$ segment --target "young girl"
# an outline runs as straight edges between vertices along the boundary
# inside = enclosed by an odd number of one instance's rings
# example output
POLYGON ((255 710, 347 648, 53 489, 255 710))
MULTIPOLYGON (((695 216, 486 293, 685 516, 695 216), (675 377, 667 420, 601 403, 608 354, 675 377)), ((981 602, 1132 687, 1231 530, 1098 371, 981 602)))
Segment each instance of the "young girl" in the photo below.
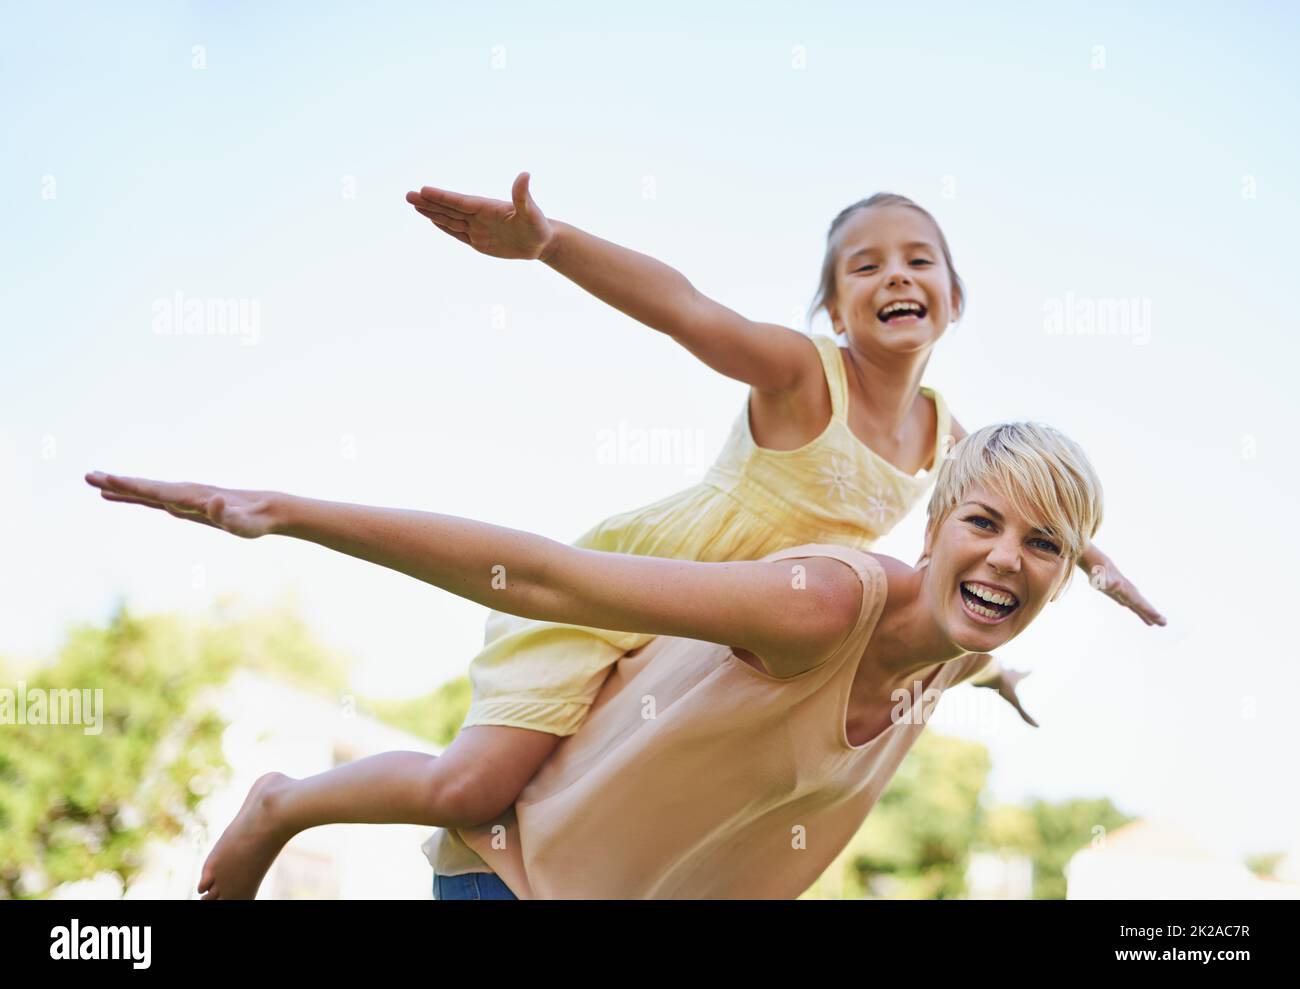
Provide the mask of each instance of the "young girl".
MULTIPOLYGON (((915 568, 885 556, 828 544, 796 546, 753 561, 707 563, 582 550, 535 535, 450 516, 321 501, 273 492, 236 490, 89 474, 106 499, 147 505, 245 537, 278 534, 308 540, 407 573, 466 598, 538 620, 585 624, 602 622, 659 636, 615 664, 580 731, 565 739, 499 822, 464 830, 463 839, 480 855, 461 877, 434 873, 436 898, 792 898, 806 890, 851 839, 922 730, 942 691, 980 672, 992 650, 1015 638, 1061 591, 1102 517, 1102 487, 1083 450, 1061 433, 1033 422, 988 425, 959 443, 941 466, 929 507, 923 555, 915 568), (499 564, 509 570, 508 586, 496 587, 491 574, 499 564)), ((387 771, 372 774, 366 819, 418 822, 431 812, 420 790, 387 771)), ((301 787, 269 783, 244 829, 282 840, 304 821, 301 787)), ((232 893, 225 885, 213 885, 209 898, 232 893)))
MULTIPOLYGON (((881 193, 843 209, 830 226, 814 311, 823 307, 849 346, 777 325, 752 321, 703 296, 675 269, 544 216, 529 194, 527 172, 515 180, 511 202, 468 197, 427 187, 405 198, 441 230, 491 257, 540 259, 604 301, 676 340, 715 370, 752 387, 719 459, 698 486, 598 524, 574 544, 579 548, 709 562, 752 559, 800 544, 827 543, 866 549, 922 498, 949 447, 966 434, 936 391, 919 384, 932 348, 963 308, 964 292, 943 233, 928 213, 905 197, 881 193)), ((486 646, 470 665, 473 701, 459 735, 439 758, 400 752, 372 757, 299 782, 271 776, 260 780, 206 862, 199 892, 218 889, 222 898, 251 896, 286 837, 256 833, 257 807, 271 800, 293 807, 286 816, 305 827, 332 822, 396 821, 397 808, 418 802, 422 814, 409 819, 442 825, 472 825, 493 819, 510 805, 562 737, 576 732, 613 663, 651 636, 493 611, 487 620, 486 646)), ((1077 562, 1092 574, 1094 584, 1151 624, 1165 621, 1091 544, 1077 562)), ((473 857, 451 830, 425 850, 441 875, 469 871, 473 857)), ((1015 677, 990 664, 984 679, 1015 705, 1015 677)))

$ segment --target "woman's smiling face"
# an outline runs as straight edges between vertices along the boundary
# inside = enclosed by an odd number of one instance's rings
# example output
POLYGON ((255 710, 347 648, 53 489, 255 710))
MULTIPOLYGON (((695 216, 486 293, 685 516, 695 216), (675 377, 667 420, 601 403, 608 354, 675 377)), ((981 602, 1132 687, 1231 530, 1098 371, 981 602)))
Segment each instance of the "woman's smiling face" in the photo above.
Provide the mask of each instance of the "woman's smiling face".
POLYGON ((836 268, 836 291, 832 319, 837 332, 847 332, 853 340, 864 346, 873 343, 894 351, 909 351, 934 344, 950 323, 957 306, 952 279, 933 223, 918 210, 904 206, 877 206, 859 210, 846 220, 841 230, 836 268))
POLYGON ((1068 576, 1069 560, 1061 554, 1061 542, 1019 514, 1008 500, 988 487, 972 486, 927 541, 926 551, 930 559, 924 579, 933 617, 954 644, 969 652, 988 652, 1008 642, 1028 626, 1068 576))

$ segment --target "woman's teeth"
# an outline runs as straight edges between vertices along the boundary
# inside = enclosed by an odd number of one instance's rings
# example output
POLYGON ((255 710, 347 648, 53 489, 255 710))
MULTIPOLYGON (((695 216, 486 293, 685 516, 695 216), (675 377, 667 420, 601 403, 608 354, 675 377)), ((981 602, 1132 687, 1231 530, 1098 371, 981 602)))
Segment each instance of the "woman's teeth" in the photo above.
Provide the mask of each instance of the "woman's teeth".
POLYGON ((976 614, 992 620, 1002 619, 1016 609, 1019 603, 1014 596, 988 588, 982 585, 964 581, 961 585, 962 597, 966 607, 976 614))

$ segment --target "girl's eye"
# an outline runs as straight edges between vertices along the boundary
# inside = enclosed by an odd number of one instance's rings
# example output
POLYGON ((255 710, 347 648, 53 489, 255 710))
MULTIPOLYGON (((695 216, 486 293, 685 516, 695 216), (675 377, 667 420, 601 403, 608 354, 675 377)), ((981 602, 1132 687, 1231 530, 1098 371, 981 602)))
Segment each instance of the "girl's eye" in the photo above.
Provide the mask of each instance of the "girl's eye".
MULTIPOLYGON (((914 259, 909 263, 913 265, 933 265, 932 261, 925 259, 914 259)), ((865 265, 853 271, 855 273, 874 269, 879 266, 873 265, 865 265)))

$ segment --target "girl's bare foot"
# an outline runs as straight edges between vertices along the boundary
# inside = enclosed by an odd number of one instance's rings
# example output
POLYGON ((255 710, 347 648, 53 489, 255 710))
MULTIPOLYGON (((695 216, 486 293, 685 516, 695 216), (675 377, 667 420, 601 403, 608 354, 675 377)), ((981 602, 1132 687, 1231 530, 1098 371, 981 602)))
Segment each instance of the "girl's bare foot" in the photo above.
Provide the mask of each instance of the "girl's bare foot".
POLYGON ((252 786, 238 814, 222 835, 205 862, 198 887, 202 899, 254 899, 264 875, 289 837, 276 827, 271 811, 274 800, 293 780, 283 774, 273 772, 262 775, 252 786))

